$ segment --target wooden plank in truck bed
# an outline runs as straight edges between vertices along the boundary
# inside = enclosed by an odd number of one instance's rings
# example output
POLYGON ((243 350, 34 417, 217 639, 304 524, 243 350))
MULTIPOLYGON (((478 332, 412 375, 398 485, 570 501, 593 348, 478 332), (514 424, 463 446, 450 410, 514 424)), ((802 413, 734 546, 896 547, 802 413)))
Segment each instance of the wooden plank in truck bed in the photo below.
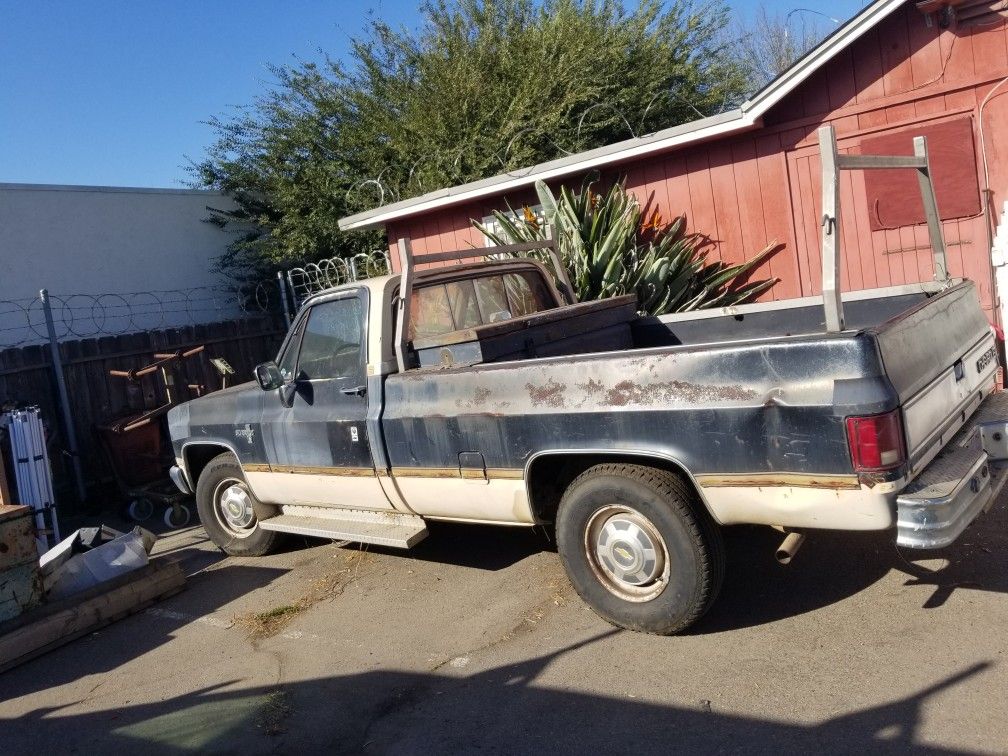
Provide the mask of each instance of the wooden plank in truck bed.
POLYGON ((412 343, 422 367, 458 367, 493 361, 582 353, 600 348, 624 348, 630 345, 629 323, 636 317, 637 300, 635 294, 581 303, 546 310, 535 314, 416 340, 412 343), (605 336, 605 343, 600 346, 599 333, 605 336))

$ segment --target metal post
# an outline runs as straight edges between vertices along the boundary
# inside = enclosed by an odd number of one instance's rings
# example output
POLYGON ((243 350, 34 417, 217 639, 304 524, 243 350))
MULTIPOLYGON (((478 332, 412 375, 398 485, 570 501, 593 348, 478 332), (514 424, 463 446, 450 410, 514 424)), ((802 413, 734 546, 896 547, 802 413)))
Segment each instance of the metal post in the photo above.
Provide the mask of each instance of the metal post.
POLYGON ((277 274, 278 286, 280 298, 287 327, 290 328, 292 320, 289 305, 287 291, 286 289, 284 275, 282 271, 278 271, 277 274))
POLYGON ((398 309, 398 314, 396 326, 396 355, 399 373, 404 373, 407 368, 406 358, 409 340, 409 321, 414 269, 411 246, 409 239, 400 237, 397 242, 401 268, 398 309))
POLYGON ((930 242, 932 247, 934 266, 934 280, 939 281, 948 281, 948 271, 946 251, 930 170, 926 136, 916 136, 913 141, 915 156, 924 160, 924 167, 917 169, 919 183, 925 215, 927 220, 930 242))
POLYGON ((44 311, 53 366, 67 439, 68 450, 70 454, 79 498, 82 503, 86 498, 86 491, 77 444, 76 432, 72 416, 64 377, 60 352, 53 319, 48 290, 43 288, 39 294, 44 311))
POLYGON ((841 223, 839 197, 839 175, 835 134, 832 125, 823 125, 818 131, 822 168, 823 186, 822 209, 822 292, 826 330, 830 332, 841 332, 844 328, 844 315, 840 289, 840 279, 839 265, 841 250, 841 223))
POLYGON ((292 315, 296 315, 300 305, 291 275, 291 271, 289 269, 286 273, 286 285, 290 294, 290 298, 292 306, 292 315))

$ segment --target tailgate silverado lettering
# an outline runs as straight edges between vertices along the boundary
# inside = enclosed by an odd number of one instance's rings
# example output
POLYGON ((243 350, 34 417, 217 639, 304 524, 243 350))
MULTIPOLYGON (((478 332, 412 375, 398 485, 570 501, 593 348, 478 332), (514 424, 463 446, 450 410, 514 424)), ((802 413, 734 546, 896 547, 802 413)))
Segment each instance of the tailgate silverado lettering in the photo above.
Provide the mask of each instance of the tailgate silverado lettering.
POLYGON ((996 358, 996 350, 994 346, 992 346, 976 360, 976 369, 977 373, 982 373, 993 363, 996 358))

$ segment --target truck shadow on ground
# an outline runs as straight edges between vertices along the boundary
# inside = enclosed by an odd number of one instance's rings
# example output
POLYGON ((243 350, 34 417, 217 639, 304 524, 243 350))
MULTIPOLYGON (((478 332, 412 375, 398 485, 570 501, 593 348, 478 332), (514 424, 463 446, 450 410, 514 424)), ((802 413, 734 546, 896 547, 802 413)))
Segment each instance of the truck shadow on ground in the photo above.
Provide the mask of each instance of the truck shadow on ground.
POLYGON ((914 594, 924 609, 940 608, 959 587, 1008 594, 1008 508, 1003 501, 966 531, 954 545, 942 550, 916 551, 896 548, 893 532, 838 533, 834 532, 812 532, 790 566, 779 565, 772 555, 782 536, 767 528, 731 528, 726 531, 728 565, 724 588, 715 606, 692 630, 697 635, 759 625, 816 610, 855 595, 894 571, 905 575, 903 585, 909 588, 931 588, 914 594))
POLYGON ((499 753, 581 753, 610 751, 644 753, 736 751, 773 753, 786 752, 963 753, 920 743, 917 734, 923 708, 934 696, 992 668, 991 662, 979 662, 907 696, 876 706, 855 709, 816 724, 768 720, 720 712, 716 703, 697 701, 695 706, 672 705, 540 686, 535 681, 552 662, 612 636, 613 630, 542 656, 465 676, 383 670, 236 691, 233 680, 153 703, 85 714, 64 714, 58 709, 41 709, 5 725, 5 745, 12 753, 37 752, 50 744, 61 749, 161 753, 283 753, 298 752, 405 754, 478 752, 499 753))
MULTIPOLYGON (((1002 501, 947 549, 922 552, 897 549, 892 531, 854 533, 812 532, 790 566, 779 565, 773 555, 783 536, 766 527, 735 527, 724 529, 728 562, 724 587, 713 609, 690 631, 694 634, 724 632, 769 623, 824 608, 860 593, 894 570, 904 574, 906 587, 934 587, 919 594, 922 608, 938 608, 960 587, 1008 594, 1008 503, 1002 501), (945 563, 935 568, 934 561, 945 563)), ((542 529, 513 529, 438 523, 431 523, 431 536, 405 555, 415 559, 493 571, 505 569, 534 554, 556 549, 551 533, 542 529)), ((405 552, 368 546, 371 551, 403 556, 405 552)))

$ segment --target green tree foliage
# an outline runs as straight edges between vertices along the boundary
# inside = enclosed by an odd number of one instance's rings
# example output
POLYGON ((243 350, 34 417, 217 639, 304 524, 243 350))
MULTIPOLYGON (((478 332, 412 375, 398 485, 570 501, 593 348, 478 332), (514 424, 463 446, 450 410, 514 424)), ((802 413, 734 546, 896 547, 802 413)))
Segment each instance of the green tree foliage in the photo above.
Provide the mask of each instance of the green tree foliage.
MULTIPOLYGON (((702 234, 686 232, 683 215, 665 224, 655 211, 649 214, 620 182, 603 193, 594 192, 590 180, 576 193, 563 186, 557 198, 542 181, 535 184, 546 222, 554 230, 561 258, 579 301, 605 298, 633 292, 637 295, 639 310, 654 315, 741 304, 770 289, 779 279, 749 281, 746 277, 777 249, 775 241, 747 261, 734 265, 708 260, 702 234)), ((496 230, 474 221, 474 225, 499 246, 546 239, 545 227, 527 207, 522 213, 495 211, 496 230)))
POLYGON ((337 218, 365 209, 657 130, 718 112, 738 102, 746 86, 745 74, 723 41, 728 9, 718 0, 699 5, 687 0, 642 0, 629 10, 621 0, 430 0, 421 7, 422 23, 417 30, 395 28, 375 20, 362 38, 354 42, 348 61, 329 59, 275 68, 276 86, 252 105, 211 121, 217 135, 205 159, 193 166, 195 184, 221 190, 238 201, 239 210, 214 216, 237 234, 225 266, 267 267, 365 251, 383 244, 376 233, 340 233, 337 218))

